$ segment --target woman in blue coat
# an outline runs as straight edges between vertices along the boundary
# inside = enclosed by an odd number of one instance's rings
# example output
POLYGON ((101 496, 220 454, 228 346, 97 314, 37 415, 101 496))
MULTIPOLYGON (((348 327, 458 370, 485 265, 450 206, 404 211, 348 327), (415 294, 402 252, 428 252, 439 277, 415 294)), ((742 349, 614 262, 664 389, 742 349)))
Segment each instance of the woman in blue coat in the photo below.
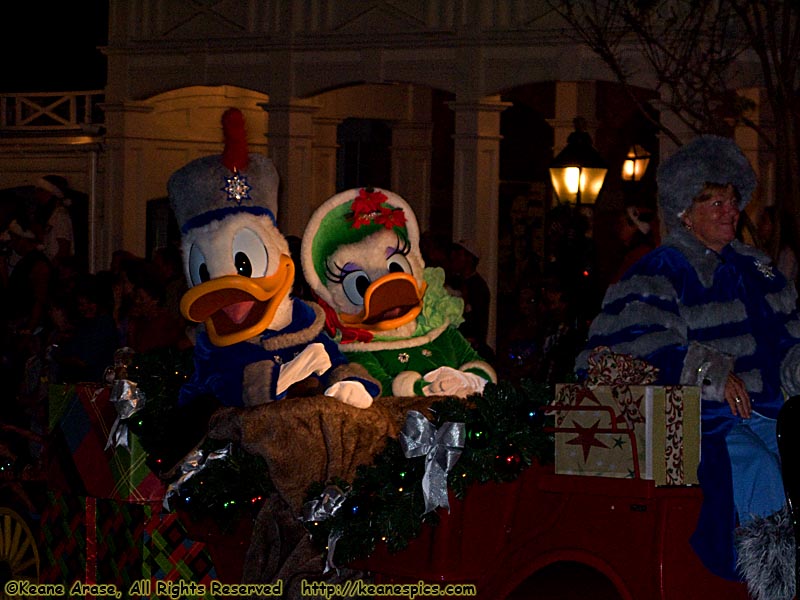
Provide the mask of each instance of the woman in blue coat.
POLYGON ((716 574, 733 580, 744 576, 756 598, 790 597, 794 587, 794 558, 782 556, 779 547, 770 548, 765 531, 775 523, 785 504, 774 421, 785 398, 800 393, 800 326, 796 305, 796 292, 764 253, 735 239, 739 213, 749 201, 757 181, 748 160, 732 140, 715 136, 701 136, 678 150, 662 164, 658 174, 659 204, 670 231, 662 245, 639 260, 606 294, 601 312, 591 325, 587 349, 577 358, 577 373, 584 373, 590 351, 599 346, 608 346, 614 351, 644 359, 659 369, 658 384, 701 385, 702 417, 701 462, 697 473, 705 497, 692 545, 706 566, 716 574), (759 559, 748 551, 754 545, 766 553, 759 559))

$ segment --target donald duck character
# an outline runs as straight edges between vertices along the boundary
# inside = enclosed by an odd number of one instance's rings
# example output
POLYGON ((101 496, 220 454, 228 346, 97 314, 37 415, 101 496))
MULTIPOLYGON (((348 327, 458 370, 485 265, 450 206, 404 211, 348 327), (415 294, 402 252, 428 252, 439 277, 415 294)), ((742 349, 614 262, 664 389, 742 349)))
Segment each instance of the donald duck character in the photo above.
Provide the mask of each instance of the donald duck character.
POLYGON ((444 288, 444 270, 425 268, 419 245, 419 230, 414 213, 405 200, 390 191, 373 188, 361 188, 341 192, 328 199, 313 214, 305 230, 301 246, 301 258, 304 275, 327 315, 328 331, 351 362, 361 364, 382 384, 385 396, 433 396, 445 395, 463 397, 482 392, 487 381, 497 382, 494 369, 479 356, 457 328, 463 320, 463 300, 450 295, 444 288))
POLYGON ((194 374, 181 390, 179 404, 185 405, 198 395, 211 393, 225 406, 253 406, 295 395, 298 389, 325 394, 353 406, 367 408, 381 388, 359 365, 351 365, 323 329, 325 319, 322 310, 289 295, 296 272, 286 240, 276 226, 278 176, 272 161, 262 155, 248 153, 243 114, 232 107, 221 116, 226 146, 223 154, 196 159, 175 172, 167 182, 170 201, 181 231, 185 272, 190 288, 181 300, 181 313, 189 320, 198 324, 194 352, 194 374))

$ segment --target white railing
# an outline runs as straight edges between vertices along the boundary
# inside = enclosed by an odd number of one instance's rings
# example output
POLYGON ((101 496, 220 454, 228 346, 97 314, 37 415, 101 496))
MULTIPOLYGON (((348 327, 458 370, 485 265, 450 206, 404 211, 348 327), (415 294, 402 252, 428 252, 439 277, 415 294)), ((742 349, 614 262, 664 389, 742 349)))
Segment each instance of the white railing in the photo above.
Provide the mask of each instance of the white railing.
POLYGON ((102 124, 102 113, 99 108, 105 93, 101 90, 75 92, 49 92, 6 94, 0 95, 0 131, 36 132, 85 130, 89 126, 102 124))

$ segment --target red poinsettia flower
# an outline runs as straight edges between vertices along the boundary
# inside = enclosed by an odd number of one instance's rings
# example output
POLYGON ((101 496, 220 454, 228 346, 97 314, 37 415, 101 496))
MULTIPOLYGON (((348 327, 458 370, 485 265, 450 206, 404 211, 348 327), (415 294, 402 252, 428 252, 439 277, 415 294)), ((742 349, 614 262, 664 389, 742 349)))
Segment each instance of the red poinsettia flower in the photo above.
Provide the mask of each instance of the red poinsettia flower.
POLYGON ((337 329, 340 324, 336 311, 325 301, 315 293, 313 293, 313 297, 316 303, 322 308, 325 315, 325 323, 324 327, 326 332, 332 337, 335 335, 337 329))
POLYGON ((367 216, 362 215, 358 216, 359 215, 353 215, 352 220, 351 228, 358 229, 362 226, 371 224, 371 219, 367 216))
POLYGON ((379 191, 371 191, 361 188, 358 195, 353 201, 351 207, 353 212, 356 217, 363 215, 368 215, 379 210, 381 203, 387 200, 387 196, 379 191))
POLYGON ((380 207, 380 214, 375 217, 375 222, 384 225, 385 229, 390 229, 395 226, 401 227, 405 225, 406 222, 406 218, 402 209, 392 209, 384 207, 380 207))

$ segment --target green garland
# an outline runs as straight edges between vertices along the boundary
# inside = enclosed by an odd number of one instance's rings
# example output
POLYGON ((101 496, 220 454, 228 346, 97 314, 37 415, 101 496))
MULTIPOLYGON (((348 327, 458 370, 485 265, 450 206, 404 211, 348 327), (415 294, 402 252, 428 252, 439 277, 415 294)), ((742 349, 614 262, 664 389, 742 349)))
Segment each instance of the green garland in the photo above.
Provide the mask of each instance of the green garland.
MULTIPOLYGON (((511 481, 535 461, 544 464, 552 462, 554 449, 553 436, 545 430, 550 419, 543 409, 553 398, 553 388, 549 385, 522 380, 518 385, 507 382, 487 385, 482 395, 474 395, 466 402, 456 399, 443 399, 432 403, 433 425, 438 429, 444 422, 465 423, 466 439, 461 455, 448 476, 448 486, 456 498, 463 498, 472 484, 490 481, 511 481)), ((315 544, 323 552, 332 533, 338 536, 335 552, 335 564, 344 564, 371 555, 379 541, 385 542, 392 553, 401 550, 418 534, 423 523, 435 525, 440 521, 436 510, 423 515, 425 508, 421 485, 425 466, 425 457, 406 459, 397 439, 390 439, 371 465, 359 467, 353 482, 339 481, 317 482, 308 489, 308 501, 318 499, 327 485, 337 485, 347 497, 331 518, 305 524, 315 544)), ((178 391, 192 371, 192 352, 170 350, 137 355, 127 377, 138 384, 147 397, 145 408, 131 419, 130 428, 138 436, 148 454, 148 463, 157 474, 172 468, 203 436, 208 418, 217 404, 211 401, 187 408, 177 406, 178 391)), ((230 529, 243 517, 255 515, 263 500, 275 491, 263 459, 247 453, 234 444, 227 460, 213 461, 183 485, 173 506, 186 510, 195 521, 211 520, 224 530, 230 529)), ((201 445, 206 454, 224 447, 227 442, 207 440, 201 445)))
MULTIPOLYGON (((226 447, 228 443, 222 440, 204 439, 210 415, 219 405, 212 396, 197 398, 189 407, 178 407, 179 390, 193 371, 193 349, 185 350, 166 349, 136 355, 128 370, 127 377, 138 385, 145 395, 145 407, 131 418, 129 424, 130 430, 137 435, 147 454, 147 463, 153 472, 167 479, 167 473, 174 471, 186 455, 199 444, 205 455, 226 447)), ((275 490, 262 457, 247 453, 236 444, 232 444, 227 459, 208 462, 204 469, 186 481, 180 488, 178 496, 171 503, 172 508, 185 510, 195 522, 212 521, 223 531, 231 531, 242 518, 254 517, 263 502, 275 490)), ((180 473, 168 478, 174 480, 180 473)))
MULTIPOLYGON (((463 498, 471 484, 492 481, 502 482, 515 480, 523 470, 535 461, 545 464, 553 461, 554 445, 552 435, 545 430, 549 419, 542 408, 552 400, 552 387, 523 380, 518 387, 506 382, 487 385, 482 395, 470 397, 471 406, 454 398, 435 402, 431 407, 437 429, 446 422, 465 423, 466 441, 461 455, 448 476, 448 484, 456 498, 463 498)), ((425 465, 425 457, 406 459, 398 440, 390 439, 372 465, 359 467, 354 482, 332 481, 315 483, 308 491, 309 503, 319 499, 328 485, 337 485, 347 497, 331 517, 322 520, 306 522, 306 526, 318 548, 323 551, 332 539, 336 539, 334 562, 340 565, 370 556, 379 541, 386 543, 389 551, 393 553, 404 549, 410 540, 418 536, 423 523, 437 524, 439 519, 435 510, 424 515, 425 505, 421 486, 425 465)))
POLYGON ((124 377, 134 382, 145 395, 144 407, 129 419, 129 429, 138 436, 143 447, 148 452, 147 465, 157 474, 162 476, 176 465, 205 435, 208 418, 217 403, 210 398, 205 398, 190 407, 178 407, 179 389, 188 379, 193 370, 193 350, 162 349, 135 355, 124 377))
MULTIPOLYGON (((231 444, 229 453, 226 459, 216 460, 207 463, 204 469, 181 486, 179 496, 171 504, 172 508, 185 510, 194 522, 199 522, 211 520, 224 532, 234 531, 242 518, 254 518, 266 498, 275 491, 273 484, 267 472, 266 463, 260 457, 247 453, 237 445, 231 444)), ((216 440, 208 440, 202 447, 206 454, 220 449, 220 442, 216 440)))

